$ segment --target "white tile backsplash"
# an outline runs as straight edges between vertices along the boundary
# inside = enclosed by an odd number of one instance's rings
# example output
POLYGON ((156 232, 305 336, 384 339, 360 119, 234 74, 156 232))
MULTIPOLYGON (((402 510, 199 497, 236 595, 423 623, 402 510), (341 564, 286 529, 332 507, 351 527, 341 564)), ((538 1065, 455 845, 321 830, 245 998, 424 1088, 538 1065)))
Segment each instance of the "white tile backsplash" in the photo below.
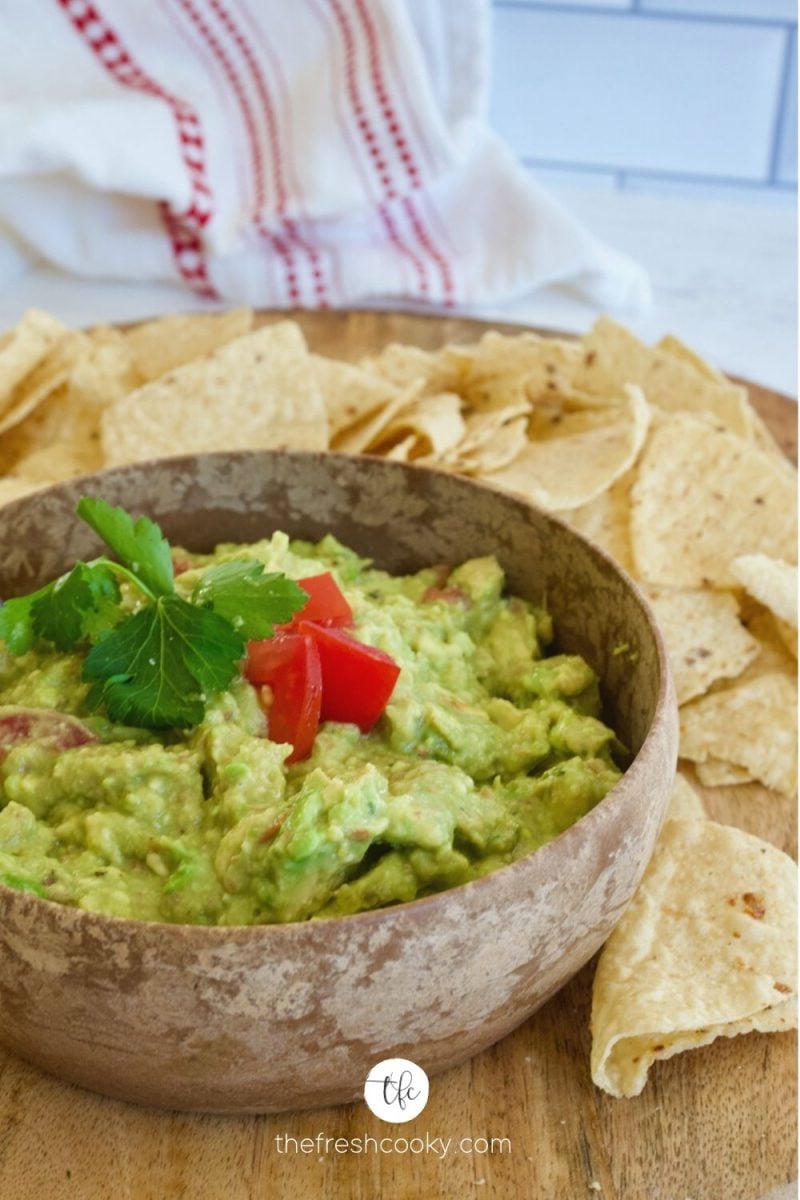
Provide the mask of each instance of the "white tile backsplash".
POLYGON ((709 201, 764 205, 785 208, 795 207, 796 193, 794 188, 757 185, 737 185, 682 179, 664 178, 626 173, 618 183, 622 190, 636 194, 670 196, 709 201))
POLYGON ((554 192, 581 190, 602 191, 613 191, 619 187, 620 181, 618 174, 614 172, 606 172, 588 169, 584 170, 570 170, 538 164, 534 162, 529 165, 530 172, 536 180, 554 192))
POLYGON ((777 152, 777 180, 783 183, 797 183, 798 123, 797 103, 797 35, 792 38, 791 61, 784 104, 785 110, 780 130, 780 140, 777 152))
POLYGON ((785 0, 493 0, 493 37, 492 119, 495 126, 544 182, 548 172, 579 188, 585 172, 598 188, 625 187, 656 191, 666 182, 670 190, 741 189, 737 200, 779 189, 774 202, 785 205, 797 178, 797 93, 796 8, 785 0))
MULTIPOLYGON (((632 11, 636 6, 635 0, 546 0, 547 7, 563 9, 603 9, 626 10, 632 11)), ((531 7, 532 0, 495 0, 496 4, 512 7, 531 7)))
POLYGON ((742 17, 757 20, 778 20, 791 22, 797 20, 797 6, 793 0, 640 0, 640 9, 644 11, 677 13, 689 17, 711 16, 720 17, 742 17))

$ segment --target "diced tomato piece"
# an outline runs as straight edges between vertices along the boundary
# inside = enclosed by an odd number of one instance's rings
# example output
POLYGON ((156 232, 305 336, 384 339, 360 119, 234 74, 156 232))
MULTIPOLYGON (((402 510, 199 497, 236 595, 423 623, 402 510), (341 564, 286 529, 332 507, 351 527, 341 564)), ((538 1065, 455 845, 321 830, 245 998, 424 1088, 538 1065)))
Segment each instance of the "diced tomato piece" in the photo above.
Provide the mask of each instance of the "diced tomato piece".
POLYGON ((270 740, 292 744, 293 750, 286 762, 291 763, 307 758, 312 749, 319 725, 322 694, 322 678, 319 653, 312 637, 299 633, 278 633, 271 638, 249 644, 244 674, 254 685, 269 685, 272 698, 266 713, 270 740))
POLYGON ((354 623, 352 610, 331 573, 327 572, 322 574, 295 581, 301 588, 309 594, 309 599, 303 608, 295 613, 290 623, 277 628, 281 630, 294 629, 300 620, 311 621, 327 627, 339 627, 350 626, 354 623))
POLYGON ((248 643, 248 650, 244 671, 246 678, 255 685, 270 683, 275 671, 289 662, 299 654, 298 634, 291 632, 281 631, 275 633, 272 637, 248 643))
POLYGON ((422 598, 424 602, 444 601, 450 603, 456 603, 461 604, 465 607, 470 607, 471 603, 470 598, 462 589, 454 585, 450 585, 445 587, 438 587, 432 586, 426 589, 422 598))
POLYGON ((35 739, 44 741, 55 749, 61 751, 96 742, 97 738, 85 724, 76 717, 54 710, 17 706, 0 708, 0 759, 18 743, 35 739))
POLYGON ((393 691, 401 668, 389 655, 378 649, 360 642, 338 629, 324 628, 311 622, 299 621, 297 631, 313 638, 319 654, 322 676, 322 698, 321 719, 356 724, 365 734, 371 730, 383 712, 393 691))

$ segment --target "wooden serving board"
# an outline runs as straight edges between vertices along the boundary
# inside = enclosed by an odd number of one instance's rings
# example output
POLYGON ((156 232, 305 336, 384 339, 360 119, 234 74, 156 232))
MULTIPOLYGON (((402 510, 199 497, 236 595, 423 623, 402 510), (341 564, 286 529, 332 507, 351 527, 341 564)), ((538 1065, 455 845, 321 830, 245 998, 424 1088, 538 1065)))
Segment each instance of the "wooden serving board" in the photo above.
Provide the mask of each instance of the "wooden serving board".
MULTIPOLYGON (((757 1035, 726 1039, 655 1065, 641 1097, 616 1101, 594 1088, 589 1077, 591 962, 573 981, 514 1033, 472 1061, 432 1080, 429 1104, 421 1115, 407 1125, 383 1125, 363 1104, 269 1117, 223 1118, 185 1115, 133 1107, 64 1084, 0 1050, 0 1200, 265 1200, 269 1198, 365 1200, 491 1200, 748 1200, 791 1195, 784 1186, 796 1178, 796 1046, 794 1034, 757 1035), (337 1152, 332 1139, 366 1137, 452 1139, 448 1153, 337 1152), (491 1153, 471 1153, 457 1145, 464 1138, 510 1139, 491 1153), (283 1138, 318 1138, 329 1137, 328 1151, 296 1152, 283 1138)), ((471 341, 489 325, 459 319, 373 312, 297 314, 314 350, 353 359, 395 339, 434 348, 446 341, 471 341)), ((754 785, 705 792, 711 816, 755 833, 793 854, 795 843, 795 804, 754 785)), ((751 385, 752 400, 790 457, 796 457, 796 406, 784 397, 751 385)), ((511 333, 519 327, 494 325, 511 333)))

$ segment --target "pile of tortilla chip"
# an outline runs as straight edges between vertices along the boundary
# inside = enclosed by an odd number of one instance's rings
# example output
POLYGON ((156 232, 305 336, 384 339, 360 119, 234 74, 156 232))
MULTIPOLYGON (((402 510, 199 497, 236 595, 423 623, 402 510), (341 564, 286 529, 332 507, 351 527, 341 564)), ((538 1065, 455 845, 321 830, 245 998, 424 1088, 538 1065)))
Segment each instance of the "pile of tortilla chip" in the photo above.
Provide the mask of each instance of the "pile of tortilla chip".
MULTIPOLYGON (((680 707, 680 753, 707 787, 756 782, 790 797, 796 790, 797 632, 796 474, 749 403, 746 389, 733 383, 672 336, 651 348, 605 317, 580 341, 489 332, 472 345, 448 345, 435 352, 396 343, 355 364, 311 353, 299 325, 286 319, 256 328, 249 308, 220 314, 166 317, 126 330, 103 326, 79 332, 34 309, 0 340, 0 504, 49 483, 111 466, 167 455, 227 449, 294 449, 365 453, 461 473, 515 493, 554 513, 601 546, 636 578, 652 602, 670 654, 680 707)), ((650 1062, 725 1035, 794 1025, 794 864, 777 849, 742 831, 706 820, 701 800, 680 775, 668 821, 640 890, 602 953, 594 993, 592 1074, 596 1083, 616 1096, 641 1091, 650 1062)))

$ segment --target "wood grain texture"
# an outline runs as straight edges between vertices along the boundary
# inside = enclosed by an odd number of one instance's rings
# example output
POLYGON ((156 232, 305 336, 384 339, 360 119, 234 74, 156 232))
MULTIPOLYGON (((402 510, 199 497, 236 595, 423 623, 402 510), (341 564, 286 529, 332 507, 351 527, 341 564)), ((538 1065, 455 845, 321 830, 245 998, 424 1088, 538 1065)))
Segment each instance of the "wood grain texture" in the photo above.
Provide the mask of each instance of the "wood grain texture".
MULTIPOLYGON (((194 1117, 132 1107, 64 1085, 0 1050, 0 1200, 199 1200, 259 1200, 269 1197, 411 1200, 518 1200, 759 1200, 796 1178, 796 1043, 794 1035, 752 1035, 718 1042, 655 1065, 642 1096, 619 1102, 596 1090, 589 1079, 589 1021, 591 965, 520 1028, 484 1054, 433 1081, 428 1106, 416 1120, 400 1127, 381 1123, 363 1104, 266 1118, 194 1117), (453 1138, 444 1160, 435 1154, 335 1152, 279 1152, 278 1136, 315 1137, 320 1133, 329 1138, 453 1138), (459 1138, 510 1138, 510 1147, 482 1155, 458 1149, 459 1138)), ((447 340, 468 341, 485 328, 480 323, 415 315, 372 313, 302 314, 309 342, 322 352, 353 359, 393 339, 434 347, 447 340)), ((793 854, 796 832, 795 804, 754 785, 705 792, 712 817, 747 828, 793 854)), ((751 398, 788 454, 796 453, 796 407, 784 398, 751 385, 751 398)))

